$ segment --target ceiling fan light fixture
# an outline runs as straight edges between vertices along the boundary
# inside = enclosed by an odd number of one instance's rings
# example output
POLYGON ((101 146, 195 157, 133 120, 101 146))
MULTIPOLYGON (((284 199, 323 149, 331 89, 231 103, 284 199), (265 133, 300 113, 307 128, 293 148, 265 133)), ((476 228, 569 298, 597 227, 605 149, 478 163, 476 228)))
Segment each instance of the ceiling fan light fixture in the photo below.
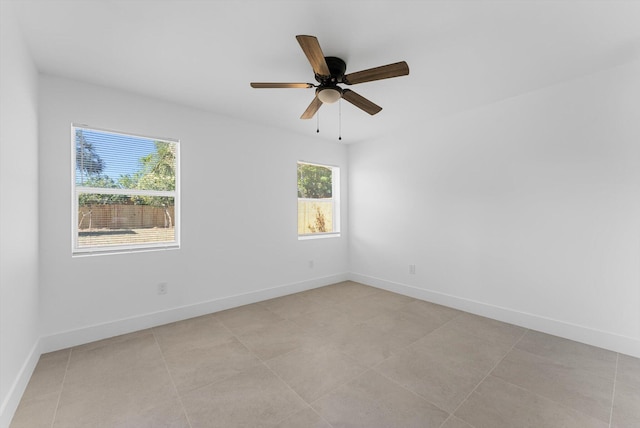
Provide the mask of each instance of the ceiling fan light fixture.
POLYGON ((334 87, 319 88, 317 95, 318 99, 323 103, 327 103, 329 104, 334 103, 339 100, 342 96, 342 89, 336 86, 334 87))

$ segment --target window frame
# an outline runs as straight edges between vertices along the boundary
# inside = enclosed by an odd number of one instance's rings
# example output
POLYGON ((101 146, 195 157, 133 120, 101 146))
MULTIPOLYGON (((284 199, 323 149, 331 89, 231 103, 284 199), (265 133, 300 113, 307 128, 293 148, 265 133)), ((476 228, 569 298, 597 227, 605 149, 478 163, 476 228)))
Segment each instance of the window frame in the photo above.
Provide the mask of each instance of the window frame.
MULTIPOLYGON (((341 212, 340 205, 340 189, 341 185, 340 174, 340 167, 336 165, 326 164, 316 162, 312 162, 301 160, 296 161, 296 197, 297 195, 297 169, 298 165, 303 164, 329 168, 331 169, 332 177, 332 219, 333 231, 329 232, 322 232, 302 234, 298 233, 298 240, 309 240, 331 238, 336 238, 341 236, 341 227, 340 216, 341 212)), ((297 197, 296 199, 297 207, 300 199, 311 199, 309 198, 301 198, 297 197)), ((296 229, 300 226, 296 223, 296 229)))
POLYGON ((71 151, 71 225, 72 257, 98 255, 105 255, 137 252, 171 250, 180 248, 181 217, 180 212, 180 140, 166 137, 158 137, 91 126, 85 124, 71 123, 70 129, 71 151), (76 149, 75 132, 78 128, 92 131, 101 132, 168 143, 175 145, 175 190, 169 191, 111 188, 76 186, 76 149), (78 247, 79 227, 79 196, 83 193, 93 193, 109 195, 174 197, 174 216, 173 220, 174 236, 174 241, 119 244, 115 245, 104 245, 84 247, 78 247))

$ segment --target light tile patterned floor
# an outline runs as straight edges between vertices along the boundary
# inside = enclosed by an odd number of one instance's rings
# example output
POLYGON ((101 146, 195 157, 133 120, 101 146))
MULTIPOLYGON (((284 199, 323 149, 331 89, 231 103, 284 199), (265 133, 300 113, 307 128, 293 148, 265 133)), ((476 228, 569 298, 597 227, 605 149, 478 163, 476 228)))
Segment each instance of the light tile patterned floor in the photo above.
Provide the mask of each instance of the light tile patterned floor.
POLYGON ((640 427, 640 360, 638 359, 406 297, 353 282, 346 282, 43 355, 40 359, 12 423, 11 428, 38 427, 56 428, 89 427, 305 427, 435 427, 450 428, 577 427, 627 428, 640 427))

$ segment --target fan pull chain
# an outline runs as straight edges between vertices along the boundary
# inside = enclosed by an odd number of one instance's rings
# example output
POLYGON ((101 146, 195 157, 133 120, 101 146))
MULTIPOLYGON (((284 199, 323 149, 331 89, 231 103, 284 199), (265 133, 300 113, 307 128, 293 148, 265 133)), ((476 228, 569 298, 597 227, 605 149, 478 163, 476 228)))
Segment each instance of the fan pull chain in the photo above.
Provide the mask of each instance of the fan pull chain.
POLYGON ((341 133, 341 98, 339 101, 339 138, 337 138, 341 141, 342 140, 341 133))
POLYGON ((319 133, 319 117, 320 113, 318 112, 316 113, 317 123, 317 128, 316 132, 319 133))

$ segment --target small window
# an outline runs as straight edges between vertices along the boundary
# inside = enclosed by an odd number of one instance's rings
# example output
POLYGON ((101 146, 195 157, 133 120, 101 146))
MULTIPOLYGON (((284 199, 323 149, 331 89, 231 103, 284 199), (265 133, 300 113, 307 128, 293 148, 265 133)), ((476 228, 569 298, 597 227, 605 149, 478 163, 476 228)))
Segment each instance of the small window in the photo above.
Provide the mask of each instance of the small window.
POLYGON ((179 142, 175 140, 151 138, 72 125, 72 153, 74 170, 72 180, 73 204, 72 251, 74 255, 111 253, 141 250, 179 248, 179 142))
POLYGON ((339 168, 334 166, 322 165, 303 162, 298 162, 297 167, 298 201, 298 233, 299 239, 333 236, 339 236, 340 229, 339 190, 340 177, 339 168))

